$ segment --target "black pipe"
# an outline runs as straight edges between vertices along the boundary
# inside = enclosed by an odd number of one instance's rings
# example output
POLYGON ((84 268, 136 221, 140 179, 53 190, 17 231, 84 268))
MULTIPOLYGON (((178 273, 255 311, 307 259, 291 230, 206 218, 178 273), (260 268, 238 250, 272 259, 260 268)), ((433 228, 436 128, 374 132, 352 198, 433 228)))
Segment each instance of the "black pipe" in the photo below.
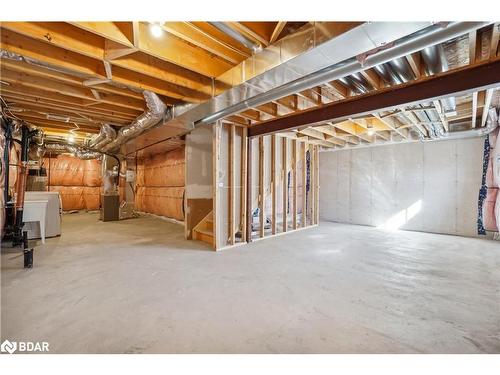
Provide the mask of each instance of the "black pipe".
POLYGON ((22 229, 24 225, 23 219, 24 199, 26 186, 27 170, 27 164, 29 160, 29 150, 31 138, 38 132, 36 131, 31 131, 24 123, 21 127, 21 141, 16 141, 21 144, 21 155, 20 162, 21 164, 20 169, 20 173, 18 173, 18 179, 17 184, 18 184, 16 200, 15 232, 22 235, 22 229))
POLYGON ((5 145, 3 158, 4 162, 5 170, 4 183, 4 201, 6 205, 10 201, 9 190, 9 172, 10 168, 9 167, 10 161, 11 135, 11 125, 10 127, 11 119, 2 120, 2 127, 5 133, 5 145))

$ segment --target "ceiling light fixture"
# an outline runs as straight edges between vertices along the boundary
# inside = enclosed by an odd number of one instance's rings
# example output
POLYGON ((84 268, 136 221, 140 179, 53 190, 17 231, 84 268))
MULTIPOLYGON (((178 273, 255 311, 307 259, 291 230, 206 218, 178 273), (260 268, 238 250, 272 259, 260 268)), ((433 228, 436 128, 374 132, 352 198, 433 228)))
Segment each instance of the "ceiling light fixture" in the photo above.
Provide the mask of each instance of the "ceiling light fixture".
POLYGON ((152 35, 156 38, 160 38, 162 36, 163 30, 160 22, 155 22, 150 24, 150 31, 152 35))
POLYGON ((369 136, 373 136, 375 133, 375 131, 370 123, 369 125, 368 123, 367 128, 367 135, 369 136))

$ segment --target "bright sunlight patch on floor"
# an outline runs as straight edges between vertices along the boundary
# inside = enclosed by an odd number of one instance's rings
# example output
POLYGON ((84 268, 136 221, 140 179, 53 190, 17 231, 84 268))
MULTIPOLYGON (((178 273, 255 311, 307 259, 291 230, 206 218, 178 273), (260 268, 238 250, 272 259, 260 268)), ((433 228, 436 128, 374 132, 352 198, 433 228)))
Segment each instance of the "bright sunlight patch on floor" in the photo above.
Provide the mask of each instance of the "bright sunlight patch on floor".
POLYGON ((386 221, 382 224, 378 226, 378 228, 388 230, 396 230, 400 228, 408 222, 420 212, 422 207, 422 200, 420 199, 405 209, 402 210, 392 216, 386 221))

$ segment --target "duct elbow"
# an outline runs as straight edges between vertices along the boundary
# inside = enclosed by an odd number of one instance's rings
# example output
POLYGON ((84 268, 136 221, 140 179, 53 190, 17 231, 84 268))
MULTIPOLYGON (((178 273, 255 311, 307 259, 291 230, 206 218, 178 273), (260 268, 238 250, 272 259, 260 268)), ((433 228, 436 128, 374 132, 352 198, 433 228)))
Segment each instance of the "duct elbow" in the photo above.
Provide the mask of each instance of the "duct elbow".
POLYGON ((118 133, 114 139, 103 147, 102 150, 111 152, 116 150, 123 144, 130 139, 137 136, 146 130, 157 124, 164 119, 167 111, 167 107, 159 97, 154 93, 150 91, 144 91, 143 94, 146 104, 147 110, 136 118, 132 123, 120 129, 118 133))
POLYGON ((103 124, 101 127, 99 134, 89 143, 89 147, 92 149, 100 150, 101 149, 106 145, 111 142, 116 138, 116 133, 114 129, 108 124, 103 124))

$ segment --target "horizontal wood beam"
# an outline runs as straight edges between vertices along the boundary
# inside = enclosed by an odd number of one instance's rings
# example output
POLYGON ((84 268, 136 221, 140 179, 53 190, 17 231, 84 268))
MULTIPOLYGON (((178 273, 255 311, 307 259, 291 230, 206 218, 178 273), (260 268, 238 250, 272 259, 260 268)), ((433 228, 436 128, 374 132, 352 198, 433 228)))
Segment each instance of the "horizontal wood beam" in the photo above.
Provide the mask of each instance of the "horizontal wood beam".
POLYGON ((177 37, 203 49, 235 65, 247 58, 247 55, 243 54, 239 51, 221 42, 212 36, 203 32, 191 23, 189 22, 167 22, 162 24, 162 28, 169 33, 177 37))
POLYGON ((139 25, 139 33, 138 46, 139 50, 163 60, 170 62, 209 77, 216 77, 230 69, 234 65, 216 56, 211 53, 203 50, 167 33, 163 34, 160 38, 150 38, 147 24, 141 22, 139 25))
POLYGON ((341 121, 356 115, 362 115, 380 111, 384 111, 403 106, 445 97, 464 95, 478 90, 500 86, 500 59, 495 59, 428 77, 418 80, 363 95, 353 97, 347 100, 330 103, 320 107, 302 111, 297 113, 258 123, 249 128, 248 135, 252 137, 293 129, 308 125, 324 123, 330 121, 341 121))
POLYGON ((287 22, 285 21, 279 21, 281 22, 277 22, 270 39, 269 42, 271 44, 275 42, 276 41, 286 25, 287 22))

